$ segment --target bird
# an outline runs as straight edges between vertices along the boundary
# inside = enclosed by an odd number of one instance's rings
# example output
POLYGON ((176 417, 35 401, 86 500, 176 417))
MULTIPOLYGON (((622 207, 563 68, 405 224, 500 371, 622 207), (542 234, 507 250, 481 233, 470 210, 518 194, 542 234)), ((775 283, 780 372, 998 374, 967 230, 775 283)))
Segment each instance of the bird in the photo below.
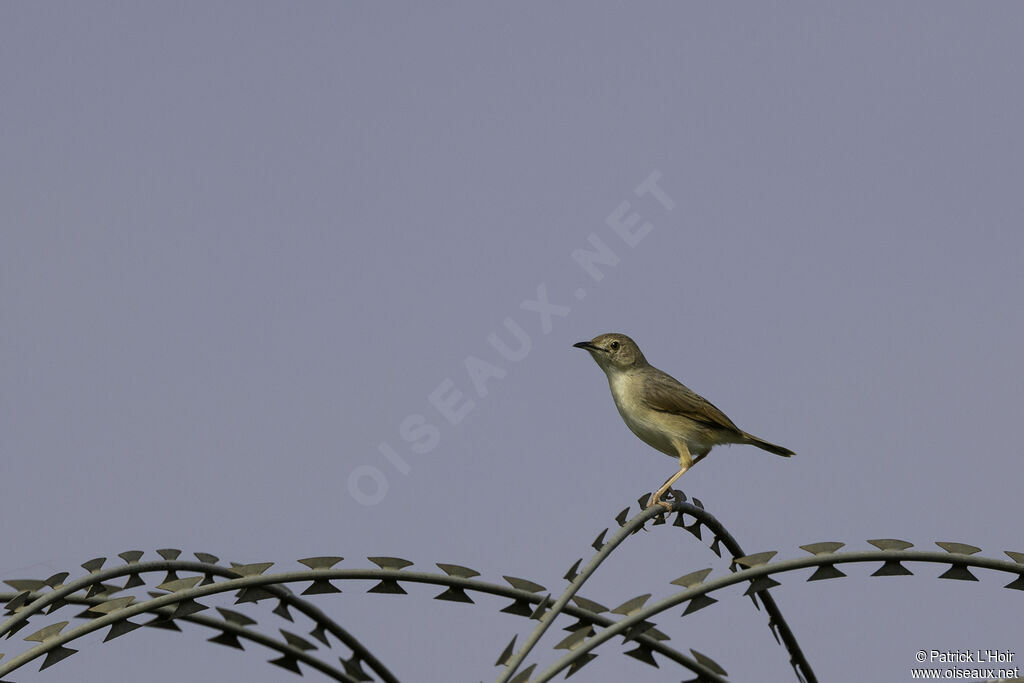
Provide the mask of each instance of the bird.
POLYGON ((680 469, 656 491, 647 506, 659 505, 671 511, 671 505, 662 500, 662 496, 692 465, 706 457, 714 446, 724 444, 749 444, 783 457, 796 455, 793 451, 759 438, 741 429, 717 407, 668 374, 650 365, 638 346, 630 337, 620 333, 605 333, 572 346, 588 351, 607 377, 616 408, 629 429, 644 442, 661 452, 678 459, 680 469))

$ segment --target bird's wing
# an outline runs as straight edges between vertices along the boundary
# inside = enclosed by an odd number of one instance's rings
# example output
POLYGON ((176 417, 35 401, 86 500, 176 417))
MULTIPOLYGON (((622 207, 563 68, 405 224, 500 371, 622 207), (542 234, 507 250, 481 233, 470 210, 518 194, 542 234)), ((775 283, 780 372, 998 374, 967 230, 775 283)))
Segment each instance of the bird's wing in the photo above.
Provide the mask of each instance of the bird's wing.
POLYGON ((678 415, 722 429, 743 433, 720 409, 664 372, 650 373, 645 379, 642 394, 642 402, 653 410, 678 415))

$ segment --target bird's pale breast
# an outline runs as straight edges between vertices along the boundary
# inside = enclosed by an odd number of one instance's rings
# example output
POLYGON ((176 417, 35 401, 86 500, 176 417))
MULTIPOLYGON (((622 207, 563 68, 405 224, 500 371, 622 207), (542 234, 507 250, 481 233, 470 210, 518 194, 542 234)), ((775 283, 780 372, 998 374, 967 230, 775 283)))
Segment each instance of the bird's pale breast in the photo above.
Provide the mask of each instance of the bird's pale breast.
POLYGON ((732 442, 703 423, 697 422, 685 416, 652 409, 641 401, 644 379, 641 374, 626 372, 609 375, 609 382, 614 401, 621 417, 632 432, 650 446, 672 457, 677 457, 679 453, 673 443, 672 438, 685 442, 692 455, 705 455, 715 444, 732 442))
POLYGON ((650 446, 672 457, 679 456, 670 439, 666 435, 666 431, 674 431, 666 422, 667 416, 648 407, 639 400, 643 378, 635 373, 615 373, 608 378, 614 402, 621 417, 632 432, 650 446))

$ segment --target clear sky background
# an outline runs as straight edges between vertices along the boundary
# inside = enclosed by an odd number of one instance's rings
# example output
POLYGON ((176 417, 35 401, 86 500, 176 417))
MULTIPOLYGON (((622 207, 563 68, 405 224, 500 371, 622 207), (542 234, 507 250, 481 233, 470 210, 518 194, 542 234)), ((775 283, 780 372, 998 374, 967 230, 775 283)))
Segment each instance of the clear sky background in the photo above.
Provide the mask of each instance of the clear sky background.
MULTIPOLYGON (((0 447, 0 579, 43 578, 98 556, 170 547, 296 570, 298 557, 342 555, 344 568, 369 566, 366 555, 397 555, 430 572, 436 561, 468 565, 493 582, 508 573, 562 591, 562 575, 618 513, 675 471, 676 463, 637 440, 620 421, 599 368, 571 343, 613 330, 633 336, 652 362, 716 403, 743 428, 798 452, 788 461, 743 445, 717 449, 679 482, 733 532, 747 551, 802 557, 801 544, 830 540, 867 550, 866 539, 896 537, 933 550, 935 541, 971 542, 990 556, 1024 548, 1020 519, 1024 218, 1023 8, 1017 3, 678 3, 448 4, 11 2, 0 5, 0 447), (619 258, 595 280, 571 255, 595 237, 619 258), (506 318, 529 335, 530 350, 518 361, 505 360, 486 340, 493 332, 514 347, 506 318), (399 430, 412 414, 437 430, 418 453, 399 430), (480 396, 465 368, 467 356, 498 366, 480 396), (453 426, 428 398, 438 388, 468 413, 453 426), (631 247, 607 223, 636 213, 641 239, 631 247), (540 288, 560 312, 547 319, 530 308, 540 288), (670 202, 634 192, 652 173, 670 202)), ((1020 593, 1001 588, 1009 578, 978 569, 979 583, 938 581, 941 566, 911 565, 918 578, 871 578, 874 565, 848 568, 849 578, 806 584, 807 572, 784 576, 774 594, 822 682, 907 681, 917 649, 1009 649, 1024 661, 1020 593)), ((497 611, 508 602, 481 596, 476 607, 431 600, 437 589, 412 586, 408 596, 366 595, 369 581, 315 600, 407 681, 493 681, 500 650, 534 623, 497 611)), ((184 634, 138 631, 105 645, 95 633, 72 658, 39 674, 31 664, 17 681, 283 680, 262 646, 243 653, 206 643, 209 631, 189 627, 184 634)), ((675 647, 715 657, 734 681, 793 680, 785 654, 740 588, 717 595, 721 603, 681 620, 676 609, 656 621, 675 647)), ((690 535, 661 526, 629 540, 581 593, 611 607, 644 592, 666 597, 684 572, 728 565, 690 535)), ((590 681, 684 679, 624 657, 618 639, 579 675, 590 681)), ((553 630, 529 661, 555 661, 553 630)), ((283 624, 261 606, 248 609, 270 631, 283 624)), ((23 642, 0 642, 10 657, 23 642)))

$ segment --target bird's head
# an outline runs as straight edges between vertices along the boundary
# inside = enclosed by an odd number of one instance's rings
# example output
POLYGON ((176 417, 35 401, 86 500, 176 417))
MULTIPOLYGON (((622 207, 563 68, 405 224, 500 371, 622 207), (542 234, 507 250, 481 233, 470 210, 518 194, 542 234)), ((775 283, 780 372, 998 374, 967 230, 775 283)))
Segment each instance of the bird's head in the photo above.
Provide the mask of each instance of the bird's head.
POLYGON ((622 371, 647 365, 647 361, 634 341, 626 335, 617 333, 609 333, 599 335, 591 340, 575 343, 574 347, 587 350, 600 367, 607 373, 611 371, 622 371))

